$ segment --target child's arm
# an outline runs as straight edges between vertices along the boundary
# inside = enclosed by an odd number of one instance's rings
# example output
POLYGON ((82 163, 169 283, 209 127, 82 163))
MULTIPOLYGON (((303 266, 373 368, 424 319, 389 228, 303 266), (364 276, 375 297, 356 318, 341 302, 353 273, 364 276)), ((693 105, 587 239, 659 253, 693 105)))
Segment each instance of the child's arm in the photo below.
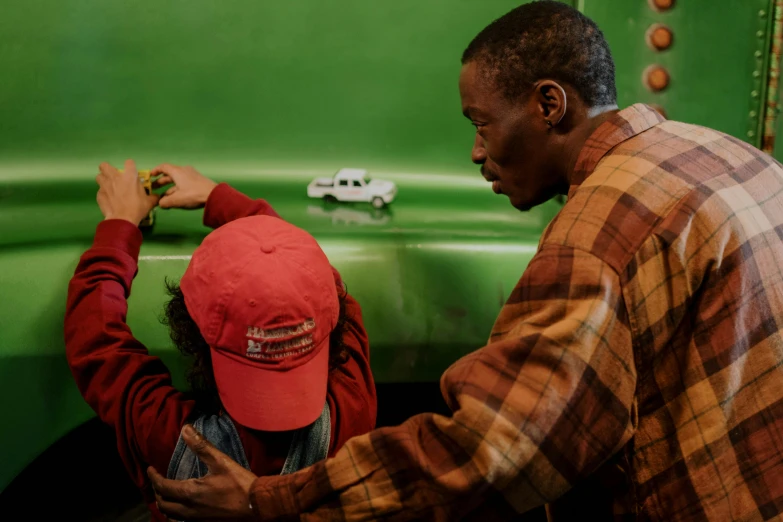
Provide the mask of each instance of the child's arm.
POLYGON ((180 430, 194 405, 172 386, 170 373, 160 359, 149 355, 144 345, 135 339, 126 323, 127 303, 132 281, 137 271, 137 261, 142 240, 140 230, 130 222, 120 219, 108 219, 98 225, 92 246, 83 254, 69 284, 64 329, 67 361, 80 391, 86 401, 102 421, 113 427, 116 434, 119 453, 134 482, 143 489, 147 500, 154 500, 145 473, 146 467, 150 464, 166 470, 180 430))
POLYGON ((263 199, 253 199, 242 193, 225 183, 219 183, 211 192, 206 202, 203 219, 204 225, 214 229, 219 227, 231 221, 245 217, 260 215, 272 216, 280 218, 276 211, 263 199))
POLYGON ((192 167, 185 167, 168 164, 162 164, 151 170, 151 176, 159 176, 153 183, 154 188, 159 188, 173 184, 160 199, 159 204, 161 208, 166 209, 178 208, 183 209, 197 209, 205 207, 203 220, 205 225, 211 228, 216 228, 236 219, 257 215, 265 215, 280 217, 265 200, 254 200, 234 189, 225 183, 217 183, 204 176, 192 167))

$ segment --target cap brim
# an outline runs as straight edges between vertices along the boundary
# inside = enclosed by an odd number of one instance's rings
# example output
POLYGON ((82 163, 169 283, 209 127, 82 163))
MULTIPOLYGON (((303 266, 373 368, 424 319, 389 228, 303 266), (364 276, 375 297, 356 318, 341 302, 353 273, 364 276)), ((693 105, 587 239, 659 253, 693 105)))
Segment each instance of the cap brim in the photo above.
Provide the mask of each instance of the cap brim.
POLYGON ((213 369, 221 401, 228 414, 239 424, 252 429, 264 431, 289 431, 310 425, 320 416, 326 402, 329 350, 328 337, 319 343, 326 346, 315 346, 316 355, 303 365, 284 371, 267 370, 216 350, 211 350, 213 369))

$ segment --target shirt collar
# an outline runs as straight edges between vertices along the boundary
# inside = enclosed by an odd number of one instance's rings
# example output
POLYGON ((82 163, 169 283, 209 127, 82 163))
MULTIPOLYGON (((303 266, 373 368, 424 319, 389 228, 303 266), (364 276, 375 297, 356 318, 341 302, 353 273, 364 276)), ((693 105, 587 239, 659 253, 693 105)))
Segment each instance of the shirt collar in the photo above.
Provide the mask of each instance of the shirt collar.
POLYGON ((612 148, 666 120, 661 114, 647 105, 639 103, 631 106, 620 111, 600 125, 590 136, 586 141, 578 156, 571 182, 571 188, 569 192, 569 197, 575 188, 581 184, 594 170, 599 162, 612 148))

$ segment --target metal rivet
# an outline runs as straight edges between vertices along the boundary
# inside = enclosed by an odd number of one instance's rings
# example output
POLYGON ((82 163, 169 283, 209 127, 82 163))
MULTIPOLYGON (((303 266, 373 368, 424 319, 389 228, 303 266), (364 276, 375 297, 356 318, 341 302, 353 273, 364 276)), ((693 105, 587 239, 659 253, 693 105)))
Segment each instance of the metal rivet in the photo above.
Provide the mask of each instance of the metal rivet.
POLYGON ((761 74, 760 71, 756 70, 754 70, 752 74, 754 78, 756 78, 760 77, 761 74))
POLYGON ((758 30, 760 31, 757 31, 756 36, 760 39, 764 38, 765 34, 766 33, 762 30, 758 30))
POLYGON ((754 118, 758 117, 757 116, 757 112, 755 110, 751 110, 749 114, 749 117, 754 118))
POLYGON ((648 46, 655 50, 661 51, 670 48, 673 42, 673 33, 669 28, 662 24, 653 24, 648 29, 646 33, 646 39, 648 46))
POLYGON ((672 8, 674 4, 674 0, 648 0, 651 7, 659 11, 663 11, 672 8))
POLYGON ((764 55, 763 54, 761 50, 756 50, 758 51, 755 51, 754 55, 756 58, 760 58, 764 55))
POLYGON ((644 70, 643 80, 644 84, 653 91, 656 92, 660 91, 668 87, 670 79, 670 77, 666 69, 659 65, 652 65, 644 70))
POLYGON ((767 14, 765 10, 760 10, 758 14, 761 19, 765 18, 767 14))
POLYGON ((748 131, 747 134, 748 137, 751 138, 755 136, 755 132, 753 131, 748 131))
POLYGON ((754 90, 751 93, 751 97, 753 98, 757 98, 759 95, 758 91, 754 90))

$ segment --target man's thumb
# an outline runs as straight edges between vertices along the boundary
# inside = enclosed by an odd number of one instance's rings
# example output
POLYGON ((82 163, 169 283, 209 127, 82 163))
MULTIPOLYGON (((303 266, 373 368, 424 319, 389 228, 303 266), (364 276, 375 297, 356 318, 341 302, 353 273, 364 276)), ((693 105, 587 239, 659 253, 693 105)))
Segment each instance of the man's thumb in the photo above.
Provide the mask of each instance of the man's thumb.
POLYGON ((193 428, 191 424, 186 424, 182 430, 182 435, 183 439, 187 445, 211 471, 218 465, 219 461, 220 451, 211 443, 193 428))

